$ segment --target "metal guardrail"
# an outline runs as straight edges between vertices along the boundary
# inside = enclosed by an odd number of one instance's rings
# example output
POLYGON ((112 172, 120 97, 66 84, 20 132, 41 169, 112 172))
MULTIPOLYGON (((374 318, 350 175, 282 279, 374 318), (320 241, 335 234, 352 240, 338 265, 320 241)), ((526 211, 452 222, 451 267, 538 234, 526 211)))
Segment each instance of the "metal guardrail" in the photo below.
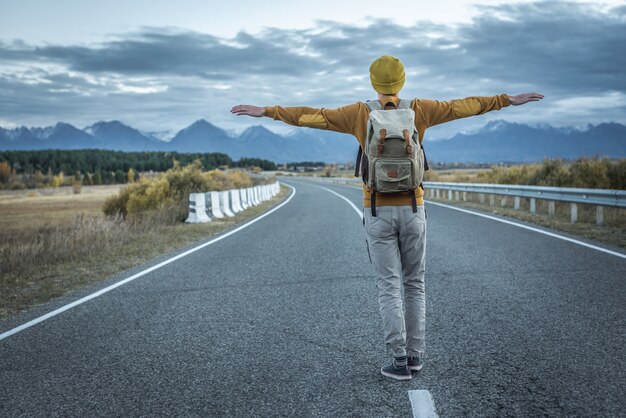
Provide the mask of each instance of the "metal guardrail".
POLYGON ((462 183, 424 182, 424 186, 428 188, 477 193, 532 198, 544 200, 574 203, 581 203, 594 205, 626 208, 626 191, 603 189, 593 189, 571 188, 513 185, 462 183))
MULTIPOLYGON (((626 191, 605 189, 591 189, 514 185, 467 183, 423 182, 425 188, 430 189, 448 190, 461 192, 482 193, 490 195, 502 195, 507 196, 533 198, 542 200, 559 201, 571 203, 582 203, 594 205, 626 208, 626 191)), ((315 181, 322 182, 340 184, 359 184, 363 181, 358 178, 334 178, 312 177, 315 181)))
MULTIPOLYGON (((466 201, 466 193, 478 193, 483 204, 485 195, 490 195, 490 204, 494 205, 494 196, 509 196, 514 197, 514 207, 517 211, 520 207, 520 198, 530 198, 530 213, 536 213, 536 200, 542 200, 549 201, 549 214, 554 215, 554 201, 570 203, 571 207, 571 223, 577 222, 577 204, 588 204, 596 206, 596 220, 598 224, 603 224, 603 207, 609 207, 626 208, 626 191, 605 189, 591 189, 514 185, 466 183, 424 182, 425 188, 430 197, 439 197, 439 190, 448 190, 448 200, 453 200, 453 191, 455 200, 461 200, 460 193, 463 193, 462 201, 466 201)), ((314 181, 327 183, 359 185, 363 181, 359 178, 331 178, 313 177, 314 181)))

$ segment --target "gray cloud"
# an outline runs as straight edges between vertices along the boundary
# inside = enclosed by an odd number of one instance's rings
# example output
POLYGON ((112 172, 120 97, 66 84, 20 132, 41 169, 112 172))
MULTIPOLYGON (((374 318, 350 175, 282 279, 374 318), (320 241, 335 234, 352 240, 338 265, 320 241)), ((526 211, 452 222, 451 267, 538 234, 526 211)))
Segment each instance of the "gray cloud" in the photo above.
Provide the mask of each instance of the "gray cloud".
POLYGON ((622 76, 626 61, 626 49, 624 42, 626 38, 625 10, 614 9, 612 13, 602 13, 591 5, 552 2, 548 4, 541 3, 484 8, 485 13, 471 25, 461 28, 459 35, 467 41, 463 44, 468 56, 475 57, 470 63, 472 69, 478 69, 487 61, 491 73, 503 80, 520 77, 545 85, 567 90, 572 88, 599 91, 608 89, 621 90, 626 89, 626 79, 622 76))
POLYGON ((94 47, 78 46, 57 46, 29 47, 22 45, 1 45, 0 51, 7 60, 39 63, 52 62, 66 65, 71 70, 90 73, 111 73, 131 75, 168 75, 205 77, 211 79, 230 79, 240 71, 253 71, 257 73, 288 73, 296 76, 305 74, 314 62, 309 58, 298 55, 279 45, 273 44, 262 38, 256 38, 242 32, 233 40, 223 40, 211 35, 168 29, 146 28, 144 32, 129 35, 124 39, 112 41, 94 47))
MULTIPOLYGON (((149 123, 156 123, 155 129, 179 127, 210 112, 209 118, 232 128, 251 121, 231 117, 227 110, 235 103, 335 106, 372 97, 367 71, 372 60, 382 54, 396 55, 404 61, 408 76, 404 93, 411 96, 445 99, 481 94, 486 95, 534 90, 546 93, 547 97, 570 104, 572 98, 586 97, 573 117, 564 106, 530 108, 517 112, 514 118, 560 124, 617 120, 626 123, 623 105, 597 108, 605 95, 615 101, 626 94, 626 78, 622 76, 626 63, 626 7, 617 7, 607 11, 587 4, 546 1, 537 3, 482 7, 480 16, 468 24, 448 26, 419 21, 414 27, 400 26, 389 20, 374 20, 366 28, 321 20, 314 29, 303 30, 267 29, 257 35, 241 32, 231 39, 171 28, 145 28, 138 32, 122 35, 97 45, 28 45, 20 41, 0 43, 0 103, 4 113, 0 118, 22 123, 47 117, 66 120, 77 120, 132 117, 126 121, 147 129, 149 123)), ((454 127, 468 127, 477 121, 454 127)), ((487 117, 504 117, 499 113, 487 117)))

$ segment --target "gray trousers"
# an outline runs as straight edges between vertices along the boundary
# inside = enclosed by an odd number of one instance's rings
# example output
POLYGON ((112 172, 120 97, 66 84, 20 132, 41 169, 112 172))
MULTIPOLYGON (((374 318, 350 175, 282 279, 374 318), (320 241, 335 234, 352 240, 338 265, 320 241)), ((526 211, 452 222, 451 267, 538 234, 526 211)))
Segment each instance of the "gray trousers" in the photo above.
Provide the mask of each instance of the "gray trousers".
POLYGON ((364 223, 369 255, 377 277, 378 300, 383 323, 385 342, 390 349, 394 357, 405 356, 423 356, 425 351, 425 266, 426 220, 424 205, 417 207, 417 213, 413 213, 411 206, 385 206, 377 207, 377 217, 372 217, 370 208, 364 208, 364 223))

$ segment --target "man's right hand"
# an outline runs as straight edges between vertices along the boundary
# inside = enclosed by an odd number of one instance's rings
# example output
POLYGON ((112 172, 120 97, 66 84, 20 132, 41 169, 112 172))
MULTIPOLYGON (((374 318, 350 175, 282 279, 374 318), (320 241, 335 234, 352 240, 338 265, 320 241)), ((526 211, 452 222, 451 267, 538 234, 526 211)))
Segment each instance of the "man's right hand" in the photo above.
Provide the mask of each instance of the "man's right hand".
POLYGON ((256 106, 248 105, 238 105, 231 108, 231 113, 241 116, 242 115, 256 117, 261 117, 265 115, 265 108, 256 106))
POLYGON ((533 101, 538 101, 544 98, 544 95, 537 93, 524 93, 514 96, 509 95, 510 103, 511 105, 516 106, 524 104, 533 101))

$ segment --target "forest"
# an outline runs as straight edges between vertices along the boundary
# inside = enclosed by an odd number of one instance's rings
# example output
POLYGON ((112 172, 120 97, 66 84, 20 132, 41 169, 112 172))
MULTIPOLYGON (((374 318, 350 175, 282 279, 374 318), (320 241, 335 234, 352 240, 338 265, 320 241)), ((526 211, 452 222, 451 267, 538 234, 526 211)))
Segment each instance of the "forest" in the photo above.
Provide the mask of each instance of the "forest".
POLYGON ((174 167, 176 162, 182 166, 188 165, 195 161, 199 161, 202 169, 206 171, 218 168, 258 168, 262 170, 276 170, 276 165, 271 161, 254 158, 243 158, 234 162, 228 155, 220 153, 137 152, 125 152, 105 150, 89 150, 47 150, 25 151, 0 151, 0 187, 17 189, 61 185, 67 182, 67 177, 71 176, 71 183, 79 183, 92 185, 124 183, 135 180, 139 177, 139 173, 157 173, 164 172, 174 167))

